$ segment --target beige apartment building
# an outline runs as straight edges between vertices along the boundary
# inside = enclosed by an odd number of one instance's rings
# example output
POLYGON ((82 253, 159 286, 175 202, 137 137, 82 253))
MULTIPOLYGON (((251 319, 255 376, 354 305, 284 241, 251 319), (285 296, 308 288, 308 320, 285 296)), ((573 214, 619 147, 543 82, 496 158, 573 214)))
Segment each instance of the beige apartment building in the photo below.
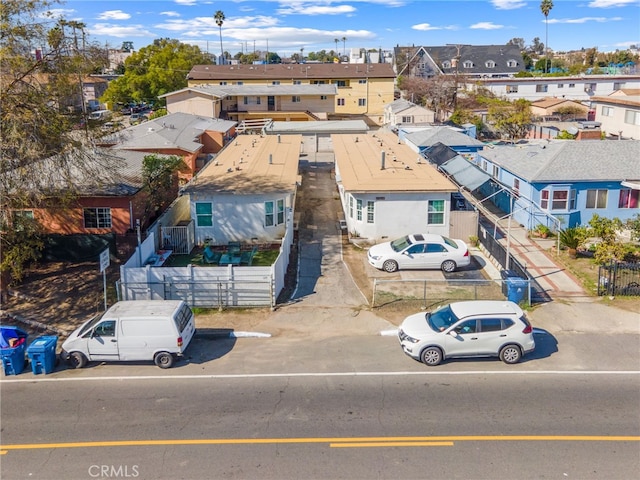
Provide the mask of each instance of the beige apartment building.
MULTIPOLYGON (((326 114, 328 120, 343 118, 347 119, 362 118, 371 124, 382 125, 384 118, 384 106, 394 100, 394 90, 395 74, 391 64, 386 63, 370 64, 346 64, 340 63, 320 64, 311 63, 307 64, 219 65, 202 65, 194 66, 188 76, 188 87, 209 86, 234 87, 235 103, 222 103, 221 116, 239 121, 266 115, 282 117, 282 112, 294 110, 311 112, 315 105, 326 114), (315 103, 303 104, 302 100, 312 94, 309 88, 314 86, 319 87, 315 103), (273 95, 264 89, 269 86, 281 88, 273 90, 273 95), (325 91, 327 86, 335 87, 335 93, 325 91), (328 109, 325 102, 333 97, 332 104, 328 109), (299 96, 295 90, 300 90, 299 96)), ((317 119, 312 115, 308 115, 309 120, 317 119)))

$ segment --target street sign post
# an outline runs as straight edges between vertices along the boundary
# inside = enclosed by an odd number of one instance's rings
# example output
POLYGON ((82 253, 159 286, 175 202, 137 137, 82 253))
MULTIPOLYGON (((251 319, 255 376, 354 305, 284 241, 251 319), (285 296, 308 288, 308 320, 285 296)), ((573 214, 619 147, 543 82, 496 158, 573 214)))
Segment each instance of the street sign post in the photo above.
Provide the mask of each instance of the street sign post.
POLYGON ((108 248, 101 252, 99 259, 100 263, 100 270, 103 274, 103 282, 104 300, 104 304, 105 312, 107 309, 107 293, 106 274, 106 270, 110 264, 110 252, 109 248, 108 248))

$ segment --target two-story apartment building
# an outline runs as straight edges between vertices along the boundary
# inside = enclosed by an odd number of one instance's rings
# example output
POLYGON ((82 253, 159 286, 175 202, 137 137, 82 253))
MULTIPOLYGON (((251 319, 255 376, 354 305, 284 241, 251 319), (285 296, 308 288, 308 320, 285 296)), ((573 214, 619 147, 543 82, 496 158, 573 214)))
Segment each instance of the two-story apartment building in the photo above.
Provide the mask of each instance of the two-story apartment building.
MULTIPOLYGON (((318 64, 302 64, 223 65, 195 65, 188 75, 188 86, 193 87, 205 85, 232 86, 285 86, 322 85, 335 86, 337 90, 334 99, 334 113, 328 118, 351 118, 356 117, 366 119, 372 124, 382 125, 384 116, 384 106, 394 100, 394 90, 395 74, 391 64, 384 63, 374 64, 346 64, 340 63, 318 64)), ((261 92, 253 96, 261 96, 260 111, 264 108, 262 104, 263 100, 267 106, 266 110, 276 111, 276 95, 268 95, 261 92)), ((258 108, 257 101, 254 106, 258 108)))
POLYGON ((600 122, 602 131, 611 136, 615 136, 627 139, 640 139, 640 89, 630 90, 624 89, 613 93, 607 97, 599 96, 591 98, 592 107, 595 112, 595 120, 600 122))

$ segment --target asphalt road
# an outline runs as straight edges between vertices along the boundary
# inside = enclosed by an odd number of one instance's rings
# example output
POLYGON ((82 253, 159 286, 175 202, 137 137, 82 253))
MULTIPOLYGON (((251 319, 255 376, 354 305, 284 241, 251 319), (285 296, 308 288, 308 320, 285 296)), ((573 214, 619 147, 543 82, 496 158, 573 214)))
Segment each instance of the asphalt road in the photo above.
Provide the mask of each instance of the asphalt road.
POLYGON ((640 469, 640 420, 638 416, 639 374, 551 373, 510 373, 502 369, 458 374, 430 370, 419 375, 408 372, 363 375, 355 372, 260 376, 143 377, 2 384, 2 479, 63 479, 118 478, 170 479, 257 478, 264 479, 393 478, 482 479, 521 478, 632 479, 640 469))

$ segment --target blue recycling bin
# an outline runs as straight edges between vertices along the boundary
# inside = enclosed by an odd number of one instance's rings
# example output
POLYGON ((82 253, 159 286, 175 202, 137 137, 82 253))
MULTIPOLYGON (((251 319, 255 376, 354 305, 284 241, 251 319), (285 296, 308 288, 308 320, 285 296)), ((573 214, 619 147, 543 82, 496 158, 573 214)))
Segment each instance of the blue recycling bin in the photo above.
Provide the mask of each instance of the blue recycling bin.
POLYGON ((17 375, 23 372, 25 364, 25 352, 28 334, 22 330, 16 327, 4 326, 0 326, 0 354, 2 358, 2 362, 5 375, 17 375))
POLYGON ((507 289, 507 299, 517 304, 518 304, 525 298, 525 294, 528 288, 528 281, 519 277, 507 277, 505 281, 507 289))
POLYGON ((47 374, 53 372, 56 364, 56 348, 58 337, 56 336, 41 336, 32 342, 27 349, 27 354, 31 363, 32 373, 37 375, 42 373, 47 374))

